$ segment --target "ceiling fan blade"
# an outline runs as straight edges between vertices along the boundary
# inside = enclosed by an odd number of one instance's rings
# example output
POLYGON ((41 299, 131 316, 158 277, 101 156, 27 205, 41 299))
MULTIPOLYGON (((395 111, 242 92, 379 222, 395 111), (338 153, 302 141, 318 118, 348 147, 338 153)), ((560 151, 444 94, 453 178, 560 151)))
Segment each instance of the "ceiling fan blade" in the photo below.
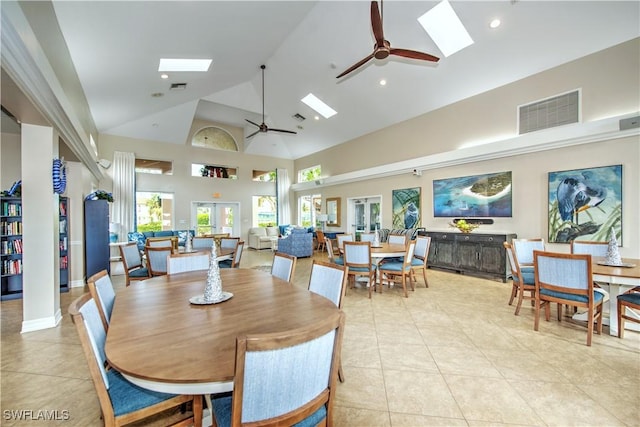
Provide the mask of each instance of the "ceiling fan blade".
POLYGON ((429 54, 417 51, 404 49, 391 48, 389 54, 393 55, 415 59, 437 62, 439 61, 439 58, 429 54))
POLYGON ((259 127, 261 126, 256 123, 250 120, 246 119, 245 119, 246 121, 255 126, 259 128, 261 128, 259 127))
POLYGON ((246 139, 248 139, 252 137, 261 132, 262 131, 258 130, 254 132, 246 137, 246 139))
POLYGON ((378 46, 382 46, 384 42, 384 37, 381 17, 377 2, 378 1, 371 1, 371 20, 372 28, 375 39, 378 46))
POLYGON ((352 66, 337 76, 336 78, 340 78, 353 71, 363 65, 374 57, 374 53, 373 53, 368 56, 352 66))
POLYGON ((273 131, 277 132, 293 134, 297 134, 297 132, 288 130, 278 129, 272 128, 268 128, 268 131, 273 131))

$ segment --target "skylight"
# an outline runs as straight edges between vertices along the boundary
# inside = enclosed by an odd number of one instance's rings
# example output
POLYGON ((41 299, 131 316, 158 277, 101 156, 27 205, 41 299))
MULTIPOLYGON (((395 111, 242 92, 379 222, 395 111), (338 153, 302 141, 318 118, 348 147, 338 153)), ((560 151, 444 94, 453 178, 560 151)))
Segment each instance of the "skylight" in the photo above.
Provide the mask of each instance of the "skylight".
POLYGON ((310 93, 301 100, 303 102, 317 112, 327 119, 338 113, 314 95, 310 93))
POLYGON ((158 71, 161 72, 204 72, 208 71, 212 61, 211 59, 177 59, 161 58, 160 61, 158 71))
POLYGON ((447 0, 444 0, 417 19, 436 44, 445 57, 449 56, 474 43, 464 26, 447 0))

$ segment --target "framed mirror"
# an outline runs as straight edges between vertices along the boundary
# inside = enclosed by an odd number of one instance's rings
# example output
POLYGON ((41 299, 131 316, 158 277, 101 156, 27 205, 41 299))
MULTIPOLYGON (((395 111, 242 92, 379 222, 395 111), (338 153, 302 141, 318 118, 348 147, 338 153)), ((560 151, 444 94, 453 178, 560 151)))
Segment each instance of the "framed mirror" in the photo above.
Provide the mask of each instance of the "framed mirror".
POLYGON ((340 225, 341 212, 341 208, 340 204, 341 200, 338 196, 337 198, 326 198, 326 212, 328 216, 328 220, 326 225, 332 227, 339 227, 340 225))

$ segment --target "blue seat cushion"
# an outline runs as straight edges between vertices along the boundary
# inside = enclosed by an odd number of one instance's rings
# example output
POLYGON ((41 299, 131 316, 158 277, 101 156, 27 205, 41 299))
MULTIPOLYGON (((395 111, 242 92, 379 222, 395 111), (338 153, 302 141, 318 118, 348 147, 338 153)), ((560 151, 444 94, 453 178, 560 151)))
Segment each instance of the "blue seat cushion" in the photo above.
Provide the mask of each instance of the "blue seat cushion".
POLYGON ((118 371, 112 369, 106 372, 109 383, 108 393, 113 407, 115 416, 126 414, 148 407, 175 397, 175 395, 151 391, 140 387, 126 380, 118 371))
POLYGON ((149 272, 147 268, 140 268, 133 270, 128 273, 130 277, 147 277, 149 276, 149 272))
MULTIPOLYGON (((528 271, 521 270, 521 274, 523 279, 524 284, 529 285, 534 285, 535 283, 535 279, 534 274, 532 270, 526 270, 528 271)), ((514 282, 519 282, 519 281, 518 277, 514 275, 512 278, 514 282)))
POLYGON ((411 262, 411 266, 422 266, 424 265, 424 261, 417 258, 413 258, 411 262))
MULTIPOLYGON (((231 426, 232 398, 231 396, 223 396, 225 397, 212 398, 212 403, 215 419, 218 427, 227 427, 231 426)), ((294 424, 294 427, 313 427, 318 425, 327 415, 326 408, 324 405, 308 417, 296 424, 294 424)))
POLYGON ((334 257, 333 260, 334 263, 340 265, 344 265, 344 261, 343 257, 334 257))
POLYGON ((617 297, 618 299, 623 301, 632 303, 637 305, 640 304, 640 293, 636 292, 632 292, 634 293, 628 293, 622 294, 617 297))
POLYGON ((411 266, 408 266, 405 270, 404 267, 404 262, 390 261, 389 262, 385 262, 380 266, 380 270, 393 271, 400 272, 405 271, 405 272, 409 271, 409 270, 411 266))
POLYGON ((219 261, 218 264, 220 268, 231 268, 232 266, 232 260, 221 260, 223 261, 219 261))
MULTIPOLYGON (((367 272, 370 270, 365 267, 349 267, 349 271, 352 272, 367 272)), ((372 263, 370 271, 371 270, 376 270, 376 265, 372 263)))
MULTIPOLYGON (((567 293, 552 291, 545 289, 541 289, 540 294, 546 296, 584 303, 586 304, 588 301, 587 297, 583 295, 576 295, 567 293)), ((604 297, 602 293, 594 291, 593 294, 594 302, 597 304, 603 301, 604 297)))

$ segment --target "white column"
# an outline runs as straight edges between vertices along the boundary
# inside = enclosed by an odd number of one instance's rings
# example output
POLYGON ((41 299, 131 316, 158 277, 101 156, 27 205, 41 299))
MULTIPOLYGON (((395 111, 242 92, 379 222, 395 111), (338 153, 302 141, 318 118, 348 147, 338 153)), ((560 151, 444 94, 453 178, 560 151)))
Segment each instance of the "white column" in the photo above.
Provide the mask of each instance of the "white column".
POLYGON ((27 332, 54 327, 61 321, 59 273, 59 196, 53 191, 52 178, 52 161, 58 154, 58 135, 52 127, 22 124, 21 134, 22 198, 23 244, 24 248, 23 259, 23 315, 22 332, 27 332))

